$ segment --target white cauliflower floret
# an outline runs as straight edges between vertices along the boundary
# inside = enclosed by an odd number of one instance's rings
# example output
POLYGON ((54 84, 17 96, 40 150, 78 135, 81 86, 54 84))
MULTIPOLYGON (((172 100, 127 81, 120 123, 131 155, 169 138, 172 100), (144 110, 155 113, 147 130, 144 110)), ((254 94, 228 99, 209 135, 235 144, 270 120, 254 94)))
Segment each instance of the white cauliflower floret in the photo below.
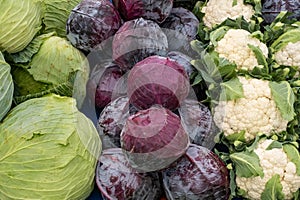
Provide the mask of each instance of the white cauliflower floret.
POLYGON ((290 42, 284 47, 275 53, 275 59, 277 63, 281 65, 292 66, 297 66, 299 70, 300 68, 300 53, 299 55, 300 49, 300 41, 294 43, 290 42))
POLYGON ((270 139, 265 140, 261 140, 257 147, 254 151, 258 156, 260 160, 260 165, 263 169, 264 177, 262 178, 259 176, 249 178, 241 177, 236 176, 236 183, 238 187, 246 192, 246 197, 253 200, 261 200, 261 195, 265 188, 267 181, 273 177, 276 173, 280 176, 280 180, 283 188, 282 191, 285 195, 285 199, 288 200, 293 198, 293 193, 297 191, 300 187, 300 176, 297 175, 296 170, 296 165, 288 159, 287 155, 282 148, 274 148, 270 150, 266 150, 269 145, 274 141, 270 139))
POLYGON ((258 133, 263 133, 269 136, 274 132, 280 132, 286 130, 288 122, 287 120, 283 119, 279 110, 276 105, 275 101, 272 99, 271 90, 269 86, 269 82, 264 80, 256 79, 253 78, 247 79, 244 77, 239 77, 239 81, 242 83, 244 93, 244 97, 235 100, 227 101, 222 101, 215 107, 214 112, 214 120, 217 126, 223 131, 225 136, 228 136, 234 133, 237 133, 241 131, 245 131, 245 139, 249 141, 255 138, 258 133))
POLYGON ((248 44, 250 44, 259 48, 262 52, 265 57, 269 56, 268 55, 268 47, 258 39, 256 38, 251 37, 251 33, 247 31, 242 29, 231 29, 227 31, 227 32, 224 36, 217 44, 215 51, 218 52, 220 57, 225 58, 230 61, 236 64, 237 65, 237 69, 242 69, 251 70, 256 66, 258 66, 258 62, 254 53, 248 46, 248 44))
POLYGON ((244 0, 237 0, 237 4, 233 6, 233 0, 209 0, 207 4, 203 7, 201 11, 205 14, 203 18, 203 22, 208 28, 212 28, 215 24, 216 25, 220 24, 228 18, 233 19, 243 16, 245 20, 249 22, 255 11, 251 5, 245 5, 243 1, 244 0))

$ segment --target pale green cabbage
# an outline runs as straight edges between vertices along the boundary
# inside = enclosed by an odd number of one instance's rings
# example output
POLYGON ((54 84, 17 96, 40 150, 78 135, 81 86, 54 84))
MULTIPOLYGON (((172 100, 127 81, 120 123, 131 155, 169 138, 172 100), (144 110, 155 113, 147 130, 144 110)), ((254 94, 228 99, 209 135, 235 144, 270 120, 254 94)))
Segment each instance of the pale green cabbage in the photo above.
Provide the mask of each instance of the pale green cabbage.
POLYGON ((5 62, 4 58, 1 52, 0 53, 0 122, 9 110, 12 104, 14 87, 13 86, 12 75, 11 77, 10 71, 11 69, 9 64, 5 62))
POLYGON ((89 196, 93 188, 96 163, 100 155, 102 146, 100 138, 94 125, 87 117, 77 110, 76 105, 76 101, 72 98, 52 94, 39 98, 31 99, 13 108, 0 126, 0 200, 30 199, 69 200, 82 200, 89 196))
POLYGON ((39 36, 32 41, 25 50, 16 54, 12 54, 9 58, 15 67, 12 71, 12 73, 15 85, 15 96, 14 98, 16 103, 20 103, 26 100, 42 96, 49 93, 55 93, 64 96, 68 96, 76 98, 79 108, 82 103, 86 94, 86 85, 89 74, 89 64, 85 56, 78 50, 74 47, 64 38, 55 36, 50 33, 39 36))
POLYGON ((62 37, 66 37, 66 26, 67 20, 71 12, 71 10, 82 0, 44 0, 45 10, 43 21, 45 25, 45 33, 54 32, 56 32, 58 36, 62 37))
POLYGON ((0 0, 0 21, 1 25, 0 32, 0 51, 5 52, 13 53, 18 52, 24 49, 31 41, 37 33, 42 27, 43 5, 41 0, 0 0))

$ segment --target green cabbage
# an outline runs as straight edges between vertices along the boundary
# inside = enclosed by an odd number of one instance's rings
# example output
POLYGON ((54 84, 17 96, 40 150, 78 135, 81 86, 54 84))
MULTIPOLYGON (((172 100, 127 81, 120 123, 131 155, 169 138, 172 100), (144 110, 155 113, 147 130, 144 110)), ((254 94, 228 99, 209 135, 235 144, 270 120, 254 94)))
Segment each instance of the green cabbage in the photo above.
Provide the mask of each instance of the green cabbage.
POLYGON ((43 6, 40 0, 0 0, 1 9, 0 16, 1 27, 0 30, 0 51, 5 52, 13 53, 18 52, 24 49, 31 41, 40 29, 41 29, 42 25, 43 6))
POLYGON ((45 25, 45 33, 54 32, 56 32, 58 36, 62 37, 66 37, 66 23, 71 11, 81 0, 44 0, 45 8, 45 10, 43 22, 45 25))
POLYGON ((87 82, 89 74, 89 65, 85 56, 65 39, 51 34, 44 34, 46 35, 41 35, 34 39, 30 45, 23 51, 9 56, 9 58, 15 67, 12 71, 12 73, 15 85, 15 96, 14 98, 16 103, 20 103, 31 98, 41 97, 42 96, 49 93, 55 93, 64 96, 68 96, 76 98, 78 106, 80 107, 85 97, 86 92, 86 88, 85 86, 87 82))
POLYGON ((12 78, 10 72, 11 69, 9 64, 6 63, 3 56, 1 52, 0 53, 0 122, 9 110, 11 106, 13 98, 13 90, 14 90, 12 78))
POLYGON ((0 126, 0 199, 4 200, 13 199, 55 199, 59 200, 84 199, 89 196, 93 188, 96 163, 101 151, 102 145, 96 129, 94 125, 87 117, 77 110, 76 105, 76 101, 72 98, 51 94, 43 97, 31 99, 13 108, 0 126))

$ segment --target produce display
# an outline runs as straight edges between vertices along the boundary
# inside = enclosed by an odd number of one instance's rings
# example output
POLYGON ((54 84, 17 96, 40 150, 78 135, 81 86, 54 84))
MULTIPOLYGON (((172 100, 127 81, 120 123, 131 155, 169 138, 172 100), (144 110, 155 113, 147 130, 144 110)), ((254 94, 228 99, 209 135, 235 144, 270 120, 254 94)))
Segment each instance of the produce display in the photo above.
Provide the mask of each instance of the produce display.
POLYGON ((198 200, 206 199, 225 200, 300 200, 300 195, 300 55, 300 3, 296 0, 159 0, 152 1, 139 0, 0 0, 0 200, 26 199, 93 200, 198 200))

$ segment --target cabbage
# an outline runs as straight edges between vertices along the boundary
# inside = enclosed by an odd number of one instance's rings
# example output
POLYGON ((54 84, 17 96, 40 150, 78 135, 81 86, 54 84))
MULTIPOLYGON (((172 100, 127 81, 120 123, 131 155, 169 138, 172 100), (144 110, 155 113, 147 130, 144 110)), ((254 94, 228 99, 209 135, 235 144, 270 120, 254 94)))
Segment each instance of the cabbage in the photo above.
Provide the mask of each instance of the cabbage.
POLYGON ((173 0, 157 0, 153 1, 145 0, 130 0, 132 1, 124 0, 113 0, 114 4, 117 8, 124 19, 127 21, 142 17, 146 19, 152 20, 158 23, 162 23, 169 15, 173 6, 173 0))
POLYGON ((103 44, 111 42, 110 39, 112 39, 113 34, 115 34, 121 25, 122 21, 120 16, 116 9, 109 0, 82 0, 72 11, 67 21, 66 29, 67 31, 67 37, 75 47, 84 51, 88 52, 103 48, 106 49, 103 44))
POLYGON ((184 199, 185 200, 207 199, 220 200, 224 200, 229 199, 230 190, 229 173, 224 162, 215 153, 204 147, 192 144, 187 150, 184 156, 183 156, 173 165, 166 169, 162 171, 163 180, 163 184, 167 198, 167 199, 172 200, 184 199))
POLYGON ((43 9, 42 4, 40 0, 0 0, 1 9, 0 16, 1 27, 0 32, 0 51, 5 52, 13 53, 18 52, 22 50, 29 44, 36 34, 41 28, 42 20, 43 9))
POLYGON ((52 94, 44 97, 29 100, 13 108, 0 126, 0 199, 85 199, 93 189, 93 184, 97 159, 101 151, 101 142, 96 129, 91 121, 76 109, 76 102, 73 98, 67 97, 62 97, 52 94))
POLYGON ((124 70, 128 70, 132 68, 136 63, 152 55, 159 55, 163 56, 166 55, 168 48, 168 44, 167 37, 158 24, 150 20, 148 20, 141 18, 136 19, 128 21, 124 23, 116 33, 113 39, 112 44, 112 57, 115 62, 124 70))
POLYGON ((154 106, 146 110, 140 110, 135 114, 128 117, 120 135, 121 147, 129 162, 132 167, 144 172, 160 170, 167 167, 184 154, 189 145, 189 137, 182 125, 179 116, 171 112, 171 111, 160 106, 154 106))
POLYGON ((10 72, 10 68, 9 64, 6 63, 3 56, 1 52, 0 53, 0 122, 9 110, 11 106, 13 97, 13 90, 14 90, 12 78, 10 72))
POLYGON ((269 24, 273 22, 274 20, 278 15, 281 11, 288 11, 292 13, 293 14, 289 17, 291 18, 294 18, 298 20, 300 19, 300 14, 299 7, 300 9, 300 4, 299 0, 279 0, 275 1, 271 0, 264 0, 260 3, 262 3, 262 15, 265 21, 265 22, 269 24))
POLYGON ((43 22, 45 26, 45 33, 56 32, 58 36, 62 37, 66 37, 66 23, 71 11, 80 1, 81 0, 44 0, 45 10, 44 15, 43 22))
POLYGON ((136 170, 131 167, 122 151, 122 149, 118 148, 111 148, 103 151, 98 163, 96 173, 96 182, 100 190, 104 200, 123 200, 127 199, 136 200, 158 200, 162 192, 160 183, 159 178, 159 173, 140 173, 136 170))
POLYGON ((54 93, 65 96, 74 96, 78 102, 78 106, 81 106, 86 93, 86 85, 89 73, 89 65, 85 56, 65 39, 49 34, 38 36, 24 51, 11 55, 10 58, 16 67, 12 72, 12 73, 16 88, 14 100, 19 103, 31 98, 42 96, 49 93, 54 93))
POLYGON ((165 57, 157 56, 151 56, 137 63, 130 71, 128 77, 128 96, 130 99, 130 103, 139 109, 146 109, 156 104, 162 105, 162 106, 171 110, 174 110, 179 107, 183 100, 188 96, 190 87, 189 79, 185 70, 184 67, 174 60, 165 57))

